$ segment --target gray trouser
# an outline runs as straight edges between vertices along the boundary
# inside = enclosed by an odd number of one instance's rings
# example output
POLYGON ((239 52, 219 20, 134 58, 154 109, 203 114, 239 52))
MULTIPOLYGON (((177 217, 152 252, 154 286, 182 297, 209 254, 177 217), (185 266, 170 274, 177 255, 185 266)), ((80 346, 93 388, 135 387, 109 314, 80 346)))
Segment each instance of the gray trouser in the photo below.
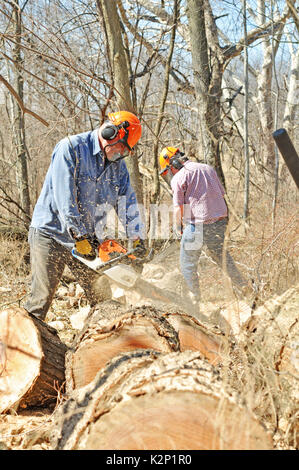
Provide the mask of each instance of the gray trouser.
POLYGON ((190 223, 186 225, 182 235, 180 251, 180 262, 181 270, 189 290, 198 296, 200 295, 199 284, 199 277, 197 271, 199 258, 202 250, 202 246, 206 245, 212 257, 221 268, 223 268, 223 255, 225 259, 224 267, 235 286, 241 288, 245 286, 247 282, 236 266, 233 259, 227 250, 223 253, 223 248, 227 223, 227 219, 223 219, 211 224, 194 224, 190 223))
POLYGON ((65 265, 69 267, 77 282, 81 285, 90 304, 92 306, 99 302, 107 299, 111 297, 111 292, 109 282, 105 277, 101 277, 98 273, 93 272, 78 260, 74 258, 68 249, 37 229, 31 227, 29 230, 29 238, 31 265, 31 292, 27 301, 23 307, 29 312, 42 320, 44 320, 52 302, 56 289, 64 271, 65 265))

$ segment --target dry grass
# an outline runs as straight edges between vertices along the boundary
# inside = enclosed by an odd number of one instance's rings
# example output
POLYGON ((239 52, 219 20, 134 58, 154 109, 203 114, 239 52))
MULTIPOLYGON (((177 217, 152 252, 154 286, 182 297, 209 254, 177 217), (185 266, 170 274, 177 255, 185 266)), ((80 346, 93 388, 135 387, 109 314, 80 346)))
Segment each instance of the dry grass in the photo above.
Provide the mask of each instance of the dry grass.
MULTIPOLYGON (((259 288, 259 305, 274 296, 279 295, 299 282, 299 247, 298 243, 299 227, 296 196, 288 198, 278 206, 274 226, 272 218, 272 208, 267 199, 258 197, 257 193, 252 196, 250 222, 249 227, 245 228, 241 220, 231 217, 230 227, 229 248, 242 273, 255 280, 259 288)), ((252 332, 247 332, 238 346, 230 352, 227 363, 223 367, 222 372, 224 379, 242 393, 247 407, 257 415, 273 436, 275 447, 279 449, 293 449, 297 447, 296 426, 298 419, 298 408, 296 402, 291 402, 288 411, 281 415, 281 395, 288 393, 281 386, 280 377, 272 363, 257 349, 251 348, 252 332)), ((29 290, 30 274, 28 263, 28 246, 26 241, 21 241, 11 237, 0 236, 0 307, 12 303, 19 304, 29 290)), ((46 409, 40 416, 15 414, 0 416, 0 431, 3 436, 9 434, 9 438, 0 437, 0 445, 13 449, 50 448, 47 431, 48 424, 51 420, 49 413, 46 409), (44 432, 39 432, 42 425, 44 432)), ((203 255, 200 262, 200 280, 203 303, 223 304, 231 301, 233 297, 230 285, 223 276, 220 269, 208 258, 203 255)), ((67 307, 66 299, 60 299, 56 295, 47 320, 58 320, 64 322, 66 331, 58 332, 62 339, 70 337, 75 333, 70 330, 69 316, 77 310, 79 306, 67 307)))
POLYGON ((23 299, 27 292, 30 279, 29 256, 29 250, 27 241, 18 239, 13 236, 8 236, 0 235, 0 308, 11 303, 18 303, 23 299))

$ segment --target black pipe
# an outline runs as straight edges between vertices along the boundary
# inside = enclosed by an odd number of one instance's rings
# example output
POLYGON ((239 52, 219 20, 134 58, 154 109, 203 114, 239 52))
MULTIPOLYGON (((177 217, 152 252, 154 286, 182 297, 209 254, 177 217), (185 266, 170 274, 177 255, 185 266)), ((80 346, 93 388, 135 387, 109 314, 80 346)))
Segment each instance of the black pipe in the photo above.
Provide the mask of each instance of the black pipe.
POLYGON ((299 158, 297 153, 287 132, 285 128, 282 128, 275 131, 272 135, 281 154, 290 172, 292 177, 296 184, 299 190, 299 158))

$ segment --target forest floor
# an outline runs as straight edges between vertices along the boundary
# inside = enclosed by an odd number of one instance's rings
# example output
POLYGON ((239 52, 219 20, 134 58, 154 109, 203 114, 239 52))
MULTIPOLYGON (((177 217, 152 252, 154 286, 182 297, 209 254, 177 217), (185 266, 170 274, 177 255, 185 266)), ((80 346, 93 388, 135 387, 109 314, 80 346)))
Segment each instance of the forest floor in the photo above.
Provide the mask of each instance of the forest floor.
MULTIPOLYGON (((257 238, 252 231, 247 235, 246 247, 235 238, 230 240, 230 250, 240 270, 249 278, 255 278, 257 266, 261 292, 259 303, 262 303, 275 294, 279 294, 298 281, 298 222, 290 226, 285 223, 293 219, 289 217, 281 222, 274 235, 265 240, 264 235, 257 238), (250 240, 256 244, 249 251, 250 240), (273 266, 279 266, 280 274, 274 270, 273 266), (240 259, 246 259, 246 265, 241 263, 240 259), (283 238, 284 230, 288 238, 283 238)), ((41 428, 47 426, 51 421, 55 408, 64 397, 58 396, 58 403, 51 408, 11 411, 0 416, 0 449, 26 450, 51 450, 50 442, 45 436, 40 440, 36 438, 41 428)), ((0 309, 10 305, 22 306, 30 289, 30 270, 28 264, 28 249, 27 242, 1 236, 0 243, 0 257, 2 269, 0 275, 0 309)), ((67 270, 58 288, 51 307, 45 321, 56 329, 60 338, 67 346, 71 346, 73 340, 82 327, 89 310, 89 306, 81 287, 67 270)), ((229 282, 218 267, 204 251, 199 262, 200 282, 202 297, 200 309, 207 317, 217 309, 237 330, 240 325, 233 324, 234 320, 231 315, 231 306, 236 305, 236 298, 229 282)), ((148 265, 144 266, 142 277, 161 288, 174 289, 184 295, 184 284, 179 269, 179 243, 166 244, 148 265)), ((112 284, 114 299, 134 306, 153 305, 152 300, 142 298, 132 291, 124 291, 112 284)), ((247 319, 250 314, 249 302, 242 302, 237 304, 241 323, 247 319)))

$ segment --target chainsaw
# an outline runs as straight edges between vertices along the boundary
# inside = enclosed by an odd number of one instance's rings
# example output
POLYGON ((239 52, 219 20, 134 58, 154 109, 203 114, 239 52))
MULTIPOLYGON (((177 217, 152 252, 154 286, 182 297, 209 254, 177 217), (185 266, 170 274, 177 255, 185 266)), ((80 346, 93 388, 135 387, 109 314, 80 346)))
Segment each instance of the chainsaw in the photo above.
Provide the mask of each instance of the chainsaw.
POLYGON ((101 275, 106 275, 112 280, 126 287, 132 287, 135 283, 138 277, 138 275, 134 268, 128 264, 119 263, 122 261, 129 261, 137 263, 139 266, 152 259, 152 249, 146 257, 139 258, 133 254, 138 251, 138 247, 128 250, 115 240, 109 239, 101 243, 96 250, 96 256, 92 259, 78 253, 74 247, 72 250, 72 255, 89 268, 101 275))
POLYGON ((203 321, 206 321, 206 317, 198 313, 198 309, 189 303, 185 295, 183 299, 175 290, 169 291, 163 288, 159 288, 142 278, 133 267, 133 263, 139 266, 152 260, 155 252, 151 249, 147 256, 139 258, 135 255, 138 248, 128 250, 116 241, 110 239, 105 241, 97 248, 95 258, 89 259, 83 255, 80 255, 73 247, 72 255, 86 266, 100 275, 105 275, 111 280, 125 289, 132 289, 144 297, 153 301, 157 301, 168 304, 171 303, 181 307, 190 314, 194 314, 203 321), (131 263, 129 264, 124 264, 124 261, 131 263))

